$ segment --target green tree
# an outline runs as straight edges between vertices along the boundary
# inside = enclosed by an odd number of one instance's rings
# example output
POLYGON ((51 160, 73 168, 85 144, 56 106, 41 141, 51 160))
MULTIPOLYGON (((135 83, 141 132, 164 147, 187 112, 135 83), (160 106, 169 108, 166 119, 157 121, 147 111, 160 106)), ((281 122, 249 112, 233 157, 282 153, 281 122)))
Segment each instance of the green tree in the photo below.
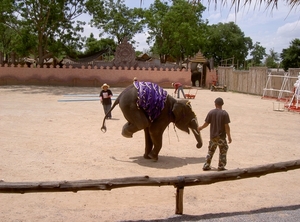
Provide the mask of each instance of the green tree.
POLYGON ((87 7, 88 11, 92 16, 91 24, 110 36, 111 37, 116 39, 117 44, 120 44, 125 37, 130 41, 133 42, 132 39, 134 35, 143 31, 143 26, 144 22, 143 17, 144 10, 140 8, 129 9, 124 3, 124 0, 108 0, 104 1, 94 0, 87 0, 87 7))
MULTIPOLYGON (((85 24, 79 21, 76 23, 75 19, 84 12, 84 4, 85 0, 17 0, 13 1, 12 8, 5 10, 7 20, 0 20, 4 25, 9 26, 13 29, 18 37, 14 43, 16 50, 21 50, 18 53, 22 54, 30 45, 30 51, 34 56, 38 58, 38 63, 42 66, 44 59, 58 55, 62 52, 66 52, 70 49, 75 49, 81 46, 80 41, 81 38, 78 32, 83 30, 81 25, 85 24), (25 47, 21 46, 29 39, 29 43, 25 47)), ((1 7, 10 0, 5 0, 0 3, 1 7)))
POLYGON ((15 29, 16 18, 14 14, 13 15, 14 9, 14 1, 12 0, 2 0, 0 3, 0 34, 1 32, 0 39, 0 52, 2 52, 3 53, 5 62, 9 61, 8 60, 9 54, 10 54, 14 51, 13 46, 13 41, 16 35, 15 34, 14 27, 15 29))
POLYGON ((15 15, 13 14, 14 10, 14 0, 1 0, 0 5, 0 24, 4 24, 8 26, 13 26, 14 22, 15 15))
POLYGON ((191 5, 184 0, 174 0, 172 5, 169 5, 165 2, 161 2, 160 0, 156 0, 150 7, 145 15, 150 37, 148 38, 148 42, 153 41, 154 43, 152 51, 156 54, 159 54, 162 61, 167 55, 174 57, 179 62, 187 56, 192 55, 199 51, 203 43, 204 35, 207 26, 207 22, 201 20, 202 12, 206 9, 200 4, 191 5))
POLYGON ((7 57, 12 51, 12 47, 11 49, 12 43, 12 42, 14 35, 11 29, 8 27, 1 24, 0 25, 0 34, 1 32, 0 39, 0 52, 2 52, 5 58, 4 59, 6 63, 7 61, 7 57))
POLYGON ((235 23, 232 22, 228 23, 220 23, 209 26, 209 32, 203 53, 206 57, 210 58, 214 58, 214 60, 218 65, 223 60, 227 59, 232 58, 240 64, 243 64, 245 60, 248 55, 249 50, 253 48, 253 44, 250 37, 246 37, 239 27, 235 23))
POLYGON ((270 53, 271 54, 267 55, 265 62, 265 66, 269 68, 279 68, 279 64, 280 66, 279 62, 280 60, 279 55, 278 53, 273 50, 275 49, 270 49, 270 53))
POLYGON ((262 61, 265 56, 267 56, 266 51, 265 53, 266 48, 262 47, 260 44, 260 42, 256 42, 254 45, 252 50, 250 54, 252 56, 251 61, 251 65, 254 66, 258 66, 262 64, 262 61))
POLYGON ((280 56, 282 60, 282 64, 283 68, 287 71, 290 68, 300 68, 300 39, 296 38, 290 42, 290 44, 289 48, 285 49, 283 49, 282 54, 281 52, 280 56))
POLYGON ((12 51, 17 53, 19 56, 24 57, 29 55, 33 55, 37 56, 37 37, 30 29, 25 27, 21 27, 19 31, 18 29, 18 35, 15 35, 13 38, 13 49, 12 51))
POLYGON ((157 1, 157 0, 152 4, 151 4, 149 9, 145 12, 146 21, 149 31, 148 30, 149 36, 147 39, 147 43, 149 44, 153 43, 152 51, 153 51, 160 55, 161 60, 162 59, 162 55, 167 54, 169 52, 162 48, 164 40, 163 35, 163 20, 165 15, 168 11, 169 9, 169 5, 165 2, 157 1))
POLYGON ((94 34, 92 33, 91 32, 90 37, 87 38, 85 44, 85 50, 84 54, 88 55, 89 54, 93 54, 106 49, 109 50, 111 50, 111 52, 115 51, 116 47, 117 47, 116 44, 113 39, 107 38, 105 38, 98 40, 94 38, 94 34))

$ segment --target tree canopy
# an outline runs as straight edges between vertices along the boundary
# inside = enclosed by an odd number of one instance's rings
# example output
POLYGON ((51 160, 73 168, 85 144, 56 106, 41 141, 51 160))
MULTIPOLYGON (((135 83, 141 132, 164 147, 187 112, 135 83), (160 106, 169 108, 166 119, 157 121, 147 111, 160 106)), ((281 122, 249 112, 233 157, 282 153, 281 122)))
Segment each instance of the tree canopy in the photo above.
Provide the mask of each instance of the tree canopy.
POLYGON ((202 44, 206 32, 207 22, 202 20, 202 13, 205 9, 200 3, 196 5, 190 5, 184 0, 174 0, 170 6, 167 2, 163 2, 159 0, 156 0, 145 13, 146 20, 149 32, 148 42, 154 42, 152 51, 162 57, 171 56, 177 60, 178 62, 187 56, 191 56, 198 52, 202 44))
POLYGON ((260 45, 260 42, 256 42, 254 45, 252 50, 250 54, 253 57, 249 60, 251 60, 251 65, 254 66, 258 66, 262 65, 262 60, 263 60, 265 56, 267 56, 266 52, 266 48, 264 48, 264 47, 260 45))
POLYGON ((265 62, 265 66, 269 68, 279 68, 280 65, 279 60, 280 62, 279 53, 275 52, 274 49, 270 49, 270 53, 271 54, 267 55, 265 62))
POLYGON ((252 41, 250 37, 246 37, 239 27, 233 22, 227 23, 219 23, 215 25, 211 25, 209 28, 209 32, 206 43, 204 47, 203 53, 206 57, 211 58, 218 64, 223 60, 229 58, 233 58, 240 63, 244 62, 248 54, 250 49, 252 49, 253 45, 252 41))
POLYGON ((75 19, 84 12, 84 4, 85 0, 58 0, 54 1, 50 0, 5 0, 0 2, 0 7, 3 11, 1 17, 1 24, 11 28, 11 30, 17 37, 11 46, 15 52, 23 56, 26 50, 36 57, 42 66, 44 59, 45 59, 51 56, 56 56, 70 49, 74 50, 80 47, 80 36, 77 32, 82 31, 81 22, 75 23, 75 19))
POLYGON ((103 39, 97 40, 94 36, 92 32, 89 37, 86 39, 85 46, 86 51, 83 53, 87 55, 96 53, 103 50, 110 50, 111 52, 115 51, 117 45, 116 44, 113 39, 105 38, 101 38, 103 39))
MULTIPOLYGON (((208 58, 213 58, 217 65, 224 59, 232 58, 240 64, 246 60, 249 53, 251 57, 251 65, 257 65, 262 64, 262 60, 266 56, 265 64, 271 67, 276 66, 278 62, 278 53, 270 51, 270 55, 266 55, 265 48, 258 43, 253 44, 250 37, 246 37, 239 27, 234 22, 208 25, 208 21, 201 18, 205 8, 200 1, 178 0, 167 1, 155 0, 148 9, 136 8, 128 8, 123 0, 3 0, 0 3, 0 30, 2 34, 0 38, 0 51, 6 55, 16 53, 19 57, 32 56, 42 65, 45 59, 52 57, 62 57, 63 55, 90 54, 108 47, 112 50, 126 37, 132 44, 135 35, 144 31, 146 26, 149 35, 147 39, 151 52, 160 55, 161 61, 165 61, 168 56, 173 57, 178 62, 195 55, 199 50, 208 58), (79 21, 79 16, 86 12, 91 15, 90 25, 98 28, 101 33, 99 40, 93 35, 87 38, 82 38, 80 34, 83 30, 84 22, 79 21), (81 51, 84 46, 85 52, 81 51)), ((298 57, 299 39, 294 39, 288 49, 284 49, 280 56, 285 69, 292 67, 299 67, 298 57)), ((257 1, 256 5, 266 2, 268 7, 276 7, 278 1, 257 1)), ((233 0, 229 2, 238 8, 242 5, 250 4, 251 0, 242 3, 233 0)), ((289 5, 297 6, 300 1, 287 1, 289 5)), ((217 2, 208 1, 208 4, 217 4, 217 2)), ((219 4, 224 4, 228 1, 222 0, 219 4)))
POLYGON ((116 38, 117 44, 120 44, 125 37, 129 40, 132 40, 134 35, 143 31, 143 23, 144 25, 143 16, 143 10, 140 8, 136 8, 132 9, 127 7, 124 2, 124 0, 109 0, 105 1, 93 0, 88 0, 86 5, 88 11, 92 16, 91 24, 101 30, 112 38, 116 38))
POLYGON ((295 68, 299 68, 300 66, 300 40, 298 37, 290 42, 290 44, 289 48, 285 49, 283 49, 282 54, 281 52, 280 56, 282 60, 282 65, 285 70, 292 67, 295 68))

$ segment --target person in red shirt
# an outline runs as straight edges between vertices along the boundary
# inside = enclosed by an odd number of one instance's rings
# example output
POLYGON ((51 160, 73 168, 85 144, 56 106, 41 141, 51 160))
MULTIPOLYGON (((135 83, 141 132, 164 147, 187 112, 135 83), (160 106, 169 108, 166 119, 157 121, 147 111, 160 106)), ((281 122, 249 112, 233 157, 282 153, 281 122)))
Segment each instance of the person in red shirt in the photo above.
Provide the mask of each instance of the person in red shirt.
POLYGON ((186 97, 183 90, 183 85, 181 83, 177 82, 173 83, 172 82, 172 86, 174 87, 175 90, 174 92, 175 96, 177 91, 177 98, 180 98, 180 92, 182 92, 184 98, 186 98, 186 97))

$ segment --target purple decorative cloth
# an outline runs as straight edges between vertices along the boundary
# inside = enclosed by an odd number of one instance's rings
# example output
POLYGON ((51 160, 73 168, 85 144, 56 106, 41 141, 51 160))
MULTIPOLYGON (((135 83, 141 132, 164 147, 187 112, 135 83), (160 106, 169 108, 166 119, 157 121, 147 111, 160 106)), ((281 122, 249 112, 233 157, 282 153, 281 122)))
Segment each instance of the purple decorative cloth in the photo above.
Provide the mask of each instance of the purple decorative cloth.
POLYGON ((151 122, 152 122, 159 116, 161 112, 164 107, 164 104, 166 100, 168 93, 162 88, 156 84, 151 82, 146 82, 134 81, 134 85, 138 92, 137 106, 145 111, 151 122))

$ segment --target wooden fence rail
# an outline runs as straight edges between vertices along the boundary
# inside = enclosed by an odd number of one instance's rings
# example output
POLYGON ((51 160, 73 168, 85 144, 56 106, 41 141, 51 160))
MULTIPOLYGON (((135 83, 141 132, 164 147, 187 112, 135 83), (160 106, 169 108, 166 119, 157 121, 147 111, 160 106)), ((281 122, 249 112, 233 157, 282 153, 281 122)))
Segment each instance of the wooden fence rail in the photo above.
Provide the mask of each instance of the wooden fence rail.
POLYGON ((119 178, 110 179, 88 180, 66 181, 55 181, 33 182, 10 182, 0 181, 0 193, 17 193, 48 192, 75 192, 83 190, 111 190, 116 188, 120 188, 136 186, 166 186, 171 185, 177 188, 176 197, 176 205, 175 214, 183 214, 183 190, 185 186, 205 185, 219 182, 237 180, 263 176, 272 173, 282 172, 291 170, 300 169, 300 159, 296 160, 270 164, 251 167, 242 169, 238 169, 216 172, 210 172, 202 174, 192 175, 187 175, 175 177, 151 177, 147 176, 119 178))

